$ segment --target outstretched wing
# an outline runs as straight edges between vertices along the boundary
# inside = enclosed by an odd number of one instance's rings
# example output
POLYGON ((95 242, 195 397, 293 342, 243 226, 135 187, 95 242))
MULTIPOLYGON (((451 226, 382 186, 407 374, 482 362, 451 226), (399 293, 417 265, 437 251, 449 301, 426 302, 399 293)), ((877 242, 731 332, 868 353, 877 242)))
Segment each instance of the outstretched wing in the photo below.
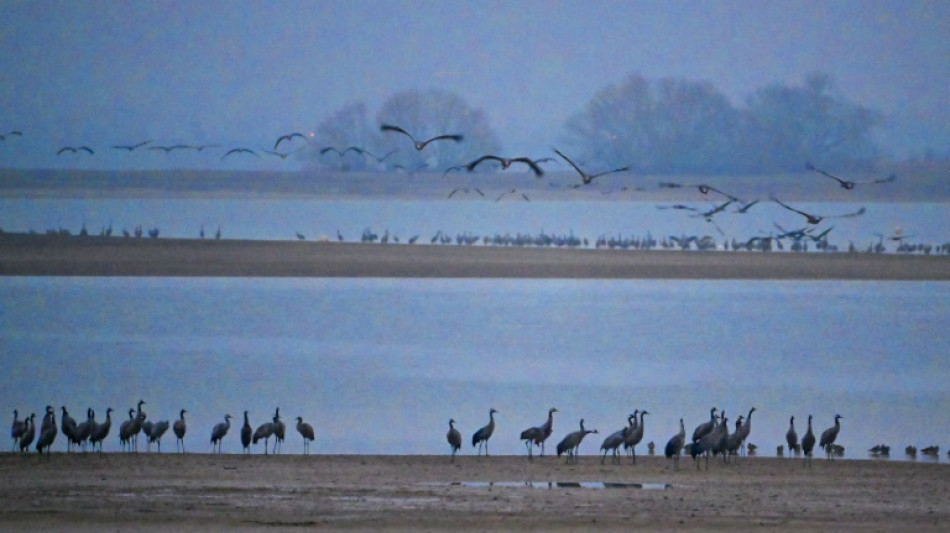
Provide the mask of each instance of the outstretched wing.
POLYGON ((275 143, 274 148, 275 151, 279 145, 283 141, 292 141, 296 137, 303 138, 301 139, 307 140, 306 136, 298 132, 296 132, 289 134, 280 136, 275 143))
POLYGON ((381 124, 380 131, 392 131, 401 133, 407 136, 415 142, 415 138, 409 133, 405 130, 400 127, 394 125, 386 124, 381 124))
POLYGON ((420 144, 420 150, 430 143, 434 141, 441 140, 452 140, 456 142, 460 142, 464 139, 463 135, 457 134, 453 134, 449 135, 447 134, 445 135, 440 135, 429 139, 421 143, 420 144))
POLYGON ((473 171, 476 166, 482 162, 486 160, 494 160, 504 164, 504 160, 498 156, 492 155, 485 155, 470 163, 465 166, 466 170, 473 171))
POLYGON ((630 170, 629 166, 619 168, 603 172, 589 176, 589 179, 593 180, 594 179, 606 175, 619 172, 624 172, 630 170))
POLYGON ((535 174, 537 178, 541 178, 543 175, 543 171, 534 161, 529 158, 525 157, 520 157, 518 158, 511 159, 511 162, 521 162, 529 165, 535 174))
POLYGON ((570 164, 574 168, 576 172, 582 176, 582 178, 586 176, 585 172, 580 169, 572 160, 555 148, 554 152, 570 164))

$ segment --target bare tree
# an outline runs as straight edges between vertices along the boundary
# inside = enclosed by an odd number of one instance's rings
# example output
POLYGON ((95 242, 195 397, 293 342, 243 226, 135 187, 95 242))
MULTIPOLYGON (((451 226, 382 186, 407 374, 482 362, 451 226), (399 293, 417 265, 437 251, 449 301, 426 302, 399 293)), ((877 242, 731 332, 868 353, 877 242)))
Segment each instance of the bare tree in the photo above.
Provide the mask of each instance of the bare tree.
POLYGON ((399 165, 407 169, 417 169, 424 165, 429 170, 440 171, 451 166, 466 163, 484 154, 496 152, 500 146, 488 122, 487 115, 481 110, 471 108, 463 98, 453 93, 432 89, 425 91, 410 91, 394 94, 384 102, 377 114, 377 123, 382 124, 396 124, 422 139, 444 134, 464 134, 464 141, 458 143, 450 142, 432 143, 422 151, 418 151, 407 145, 408 139, 398 135, 390 135, 382 139, 376 149, 384 153, 394 149, 399 150, 388 163, 390 169, 399 165))
POLYGON ((801 170, 804 161, 812 161, 817 164, 842 168, 868 161, 878 155, 878 149, 870 138, 871 130, 882 122, 882 114, 857 104, 833 92, 831 78, 824 74, 813 74, 808 76, 802 86, 796 87, 774 84, 757 91, 747 100, 744 112, 746 119, 744 150, 756 159, 755 166, 769 170, 801 170))

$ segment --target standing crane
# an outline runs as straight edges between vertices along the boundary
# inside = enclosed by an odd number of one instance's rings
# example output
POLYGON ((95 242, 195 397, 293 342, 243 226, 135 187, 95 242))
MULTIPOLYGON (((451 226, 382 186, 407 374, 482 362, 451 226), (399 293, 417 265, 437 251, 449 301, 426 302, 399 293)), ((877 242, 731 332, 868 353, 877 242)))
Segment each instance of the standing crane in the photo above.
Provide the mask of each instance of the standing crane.
POLYGON ((244 423, 242 427, 240 436, 242 445, 242 453, 250 453, 250 447, 253 429, 249 422, 248 411, 244 411, 244 423))
POLYGON ((844 418, 840 415, 836 413, 834 420, 835 420, 834 425, 822 432, 819 443, 820 448, 825 449, 828 459, 832 459, 833 455, 831 447, 834 443, 840 430, 840 424, 839 419, 844 418))
POLYGON ((106 411, 106 421, 101 424, 97 424, 90 432, 89 440, 93 446, 93 451, 95 452, 98 443, 98 453, 102 454, 102 442, 109 434, 111 427, 111 414, 113 410, 110 406, 106 411))
POLYGON ((284 423, 280 420, 279 407, 276 407, 275 415, 273 419, 274 427, 275 445, 274 443, 273 453, 277 454, 278 448, 282 448, 282 442, 284 441, 286 428, 284 423))
POLYGON ((645 409, 640 412, 640 417, 639 424, 628 433, 624 442, 624 446, 625 450, 628 450, 631 455, 632 464, 636 464, 636 459, 635 446, 642 441, 644 433, 644 415, 649 414, 645 409))
POLYGON ((488 446, 488 441, 494 432, 495 426, 494 414, 498 412, 495 408, 491 408, 489 412, 490 420, 488 424, 475 432, 472 437, 472 443, 473 447, 478 446, 478 455, 481 455, 482 444, 484 444, 485 454, 487 456, 489 455, 488 446))
POLYGON ((267 450, 269 438, 274 434, 274 422, 277 418, 275 415, 273 421, 265 423, 259 426, 255 431, 252 438, 252 443, 255 444, 262 439, 265 441, 264 454, 268 455, 268 450, 267 450))
POLYGON ((798 436, 794 426, 794 421, 795 417, 791 415, 790 420, 790 425, 788 430, 786 434, 786 441, 788 446, 789 456, 791 456, 793 452, 797 451, 799 446, 798 440, 798 436))
POLYGON ((802 451, 805 456, 804 464, 807 468, 811 466, 812 453, 815 445, 816 440, 812 428, 812 415, 809 415, 808 420, 808 427, 806 433, 802 439, 801 444, 802 451))
POLYGON ((212 429, 211 440, 212 446, 214 451, 215 445, 217 445, 217 453, 221 453, 221 443, 224 437, 227 433, 230 427, 230 419, 232 418, 230 414, 226 414, 224 417, 224 422, 216 424, 212 429))
POLYGON ((314 428, 310 424, 303 422, 303 418, 299 416, 295 419, 297 420, 296 428, 303 438, 303 444, 304 454, 309 454, 309 445, 315 438, 314 428))
POLYGON ((580 444, 587 435, 593 433, 598 433, 598 430, 586 430, 584 426, 584 419, 580 419, 580 430, 567 434, 557 446, 557 455, 559 456, 566 452, 567 456, 566 460, 567 464, 577 464, 577 454, 580 444))
POLYGON ((604 464, 608 451, 612 452, 612 463, 619 464, 619 457, 618 452, 620 445, 624 443, 627 435, 636 425, 636 413, 629 415, 627 419, 628 425, 607 436, 602 443, 601 448, 602 453, 601 464, 604 464))
POLYGON ((183 454, 185 451, 184 442, 183 440, 187 429, 184 415, 187 411, 184 409, 180 409, 180 418, 174 422, 173 431, 176 436, 176 452, 178 448, 179 441, 181 445, 180 449, 183 454))
POLYGON ((710 412, 710 420, 697 426, 693 432, 692 441, 695 442, 699 441, 716 427, 716 414, 717 408, 713 406, 710 412))
POLYGON ((544 442, 553 433, 553 413, 558 411, 553 407, 549 409, 547 420, 542 425, 529 428, 523 431, 519 438, 524 441, 529 454, 529 460, 533 460, 533 446, 540 445, 542 458, 544 454, 544 442))
POLYGON ((685 444, 685 427, 682 417, 680 420, 680 431, 669 440, 665 448, 665 455, 669 461, 672 458, 674 470, 678 470, 679 459, 685 444))
POLYGON ((454 419, 449 419, 449 429, 446 435, 447 442, 449 443, 451 452, 451 462, 454 462, 456 453, 460 450, 462 443, 461 433, 454 427, 455 421, 454 419))

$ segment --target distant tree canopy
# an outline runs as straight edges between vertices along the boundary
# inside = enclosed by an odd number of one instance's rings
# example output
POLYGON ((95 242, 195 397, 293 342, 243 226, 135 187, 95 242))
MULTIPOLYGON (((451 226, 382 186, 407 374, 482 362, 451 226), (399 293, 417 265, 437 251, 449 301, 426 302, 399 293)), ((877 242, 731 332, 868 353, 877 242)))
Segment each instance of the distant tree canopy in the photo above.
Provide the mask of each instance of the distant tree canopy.
POLYGON ((809 76, 802 87, 771 85, 754 93, 743 108, 738 109, 709 82, 672 79, 663 79, 653 84, 635 73, 618 85, 612 85, 600 91, 583 111, 570 118, 565 125, 567 141, 580 157, 598 161, 605 166, 628 165, 640 172, 663 174, 691 173, 716 174, 735 172, 801 171, 806 160, 828 165, 859 165, 877 155, 877 149, 870 139, 870 130, 882 120, 879 114, 832 93, 829 77, 819 74, 809 76))
POLYGON ((311 154, 319 166, 343 170, 391 170, 395 169, 441 171, 448 167, 469 162, 481 155, 498 149, 498 142, 484 112, 472 108, 458 95, 438 90, 398 92, 386 100, 377 114, 375 122, 368 121, 365 103, 357 103, 346 106, 318 125, 313 150, 311 154), (411 140, 401 133, 380 131, 380 124, 391 124, 401 127, 421 141, 443 134, 464 134, 464 142, 438 141, 428 144, 422 152, 415 149, 411 140), (367 151, 371 154, 361 154, 351 151, 341 156, 333 150, 320 155, 319 151, 329 145, 342 151, 352 145, 367 151))

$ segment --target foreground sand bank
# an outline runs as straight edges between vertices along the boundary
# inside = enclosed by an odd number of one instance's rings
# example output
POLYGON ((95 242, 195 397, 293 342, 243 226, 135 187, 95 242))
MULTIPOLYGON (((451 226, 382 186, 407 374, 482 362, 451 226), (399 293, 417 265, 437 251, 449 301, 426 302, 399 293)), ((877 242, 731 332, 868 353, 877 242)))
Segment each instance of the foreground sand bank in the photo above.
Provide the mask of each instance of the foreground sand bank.
POLYGON ((530 463, 523 457, 461 457, 452 465, 445 456, 259 456, 187 454, 88 455, 59 453, 47 458, 0 453, 0 466, 5 482, 0 488, 0 530, 85 531, 119 530, 234 531, 321 530, 469 531, 474 530, 739 531, 765 528, 774 531, 939 531, 950 527, 950 471, 945 464, 862 460, 816 461, 808 471, 798 459, 751 458, 734 465, 711 464, 709 470, 696 471, 689 459, 684 459, 680 471, 671 471, 662 457, 640 457, 637 464, 601 465, 595 456, 582 456, 579 465, 566 465, 562 458, 546 457, 530 463), (547 482, 661 483, 669 488, 588 488, 584 486, 547 486, 547 482), (521 485, 526 481, 540 482, 541 488, 521 485))
POLYGON ((0 235, 0 275, 36 276, 168 276, 297 277, 595 278, 608 279, 788 279, 921 280, 950 280, 950 257, 882 254, 713 252, 589 250, 411 245, 263 241, 168 239, 141 239, 4 234, 0 235))

